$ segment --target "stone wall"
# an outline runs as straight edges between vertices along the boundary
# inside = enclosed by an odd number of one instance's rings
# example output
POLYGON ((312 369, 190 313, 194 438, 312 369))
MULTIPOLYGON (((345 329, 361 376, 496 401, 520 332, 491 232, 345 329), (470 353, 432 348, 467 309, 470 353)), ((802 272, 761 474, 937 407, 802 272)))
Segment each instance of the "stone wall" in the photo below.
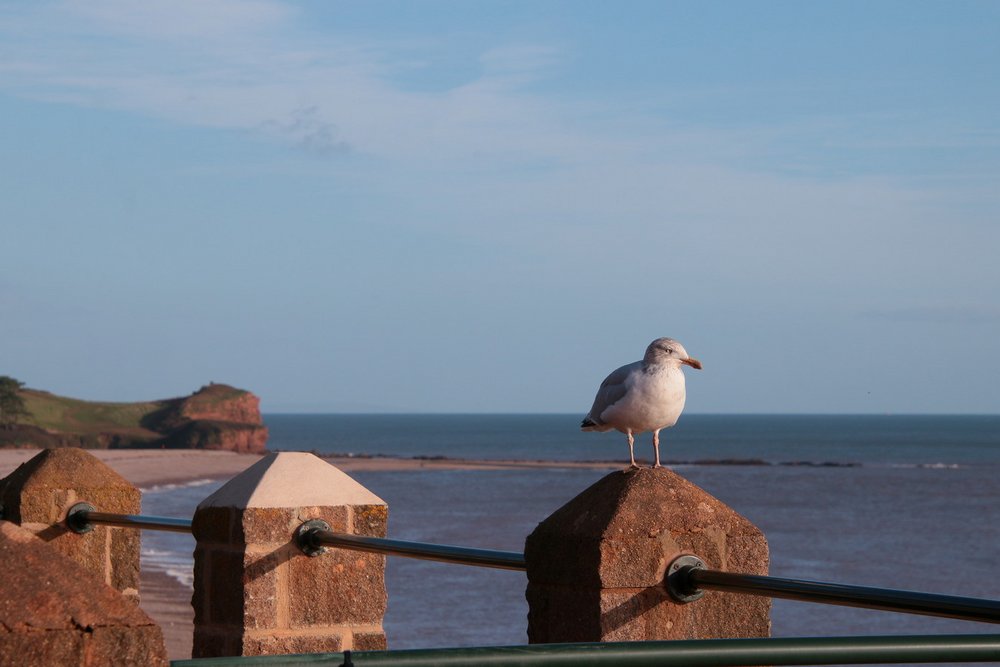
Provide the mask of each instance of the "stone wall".
MULTIPOLYGON (((192 522, 195 539, 194 657, 384 650, 388 646, 382 624, 387 604, 384 555, 332 548, 312 557, 299 549, 294 536, 304 522, 322 520, 332 532, 386 537, 388 508, 383 501, 341 471, 309 453, 289 452, 266 456, 201 502, 192 522)), ((714 570, 767 574, 768 546, 761 532, 741 515, 669 469, 641 469, 609 474, 543 520, 526 540, 528 635, 532 643, 597 642, 769 636, 769 598, 710 592, 696 602, 685 605, 672 600, 664 587, 667 567, 678 555, 695 554, 714 570)), ((100 526, 82 535, 65 528, 66 510, 82 500, 109 514, 139 513, 139 491, 92 455, 79 449, 44 450, 0 482, 4 520, 0 522, 0 563, 14 578, 0 593, 0 664, 159 664, 164 664, 162 633, 138 608, 139 530, 100 526), (4 659, 13 655, 28 656, 19 663, 4 659)))

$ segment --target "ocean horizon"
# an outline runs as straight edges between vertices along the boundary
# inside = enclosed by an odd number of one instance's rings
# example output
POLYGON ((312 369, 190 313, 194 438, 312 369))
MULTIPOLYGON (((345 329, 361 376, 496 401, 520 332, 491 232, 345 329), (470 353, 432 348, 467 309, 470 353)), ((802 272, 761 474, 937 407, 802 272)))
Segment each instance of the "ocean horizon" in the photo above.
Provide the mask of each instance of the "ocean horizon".
MULTIPOLYGON (((1000 415, 953 415, 697 414, 683 414, 677 425, 661 432, 661 451, 665 460, 684 461, 711 459, 757 459, 769 462, 809 461, 817 463, 942 463, 1000 462, 1000 415)), ((625 436, 615 431, 603 433, 581 432, 579 425, 583 415, 568 413, 482 413, 453 414, 407 413, 364 414, 350 413, 265 413, 264 421, 271 431, 267 447, 272 450, 302 450, 333 454, 406 457, 431 456, 448 458, 599 461, 628 460, 625 436)), ((645 434, 636 437, 636 456, 644 459, 651 455, 651 435, 645 434)))

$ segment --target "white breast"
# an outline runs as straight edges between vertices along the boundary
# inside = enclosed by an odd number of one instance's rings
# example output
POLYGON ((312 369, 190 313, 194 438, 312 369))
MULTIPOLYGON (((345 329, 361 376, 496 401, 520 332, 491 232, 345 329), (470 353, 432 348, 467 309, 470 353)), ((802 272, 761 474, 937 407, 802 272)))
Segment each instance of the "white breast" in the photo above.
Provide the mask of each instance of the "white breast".
POLYGON ((686 396, 684 375, 680 368, 664 365, 658 365, 642 369, 637 369, 630 374, 626 381, 627 392, 621 399, 604 410, 600 416, 602 421, 620 431, 636 434, 673 426, 683 410, 686 396))

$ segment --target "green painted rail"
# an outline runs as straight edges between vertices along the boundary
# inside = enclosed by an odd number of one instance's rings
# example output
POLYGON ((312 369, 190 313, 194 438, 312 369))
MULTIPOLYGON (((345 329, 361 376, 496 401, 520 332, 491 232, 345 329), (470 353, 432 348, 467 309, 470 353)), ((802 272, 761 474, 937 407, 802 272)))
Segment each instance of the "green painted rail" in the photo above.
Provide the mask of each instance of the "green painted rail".
MULTIPOLYGON (((349 652, 351 663, 356 666, 407 667, 450 667, 465 666, 504 667, 551 667, 555 665, 602 665, 620 667, 725 667, 743 665, 798 665, 989 662, 1000 662, 1000 635, 942 635, 938 636, 896 636, 694 640, 615 643, 560 644, 496 647, 349 652)), ((345 653, 209 658, 173 661, 171 667, 178 667, 312 665, 340 666, 345 662, 345 653)))

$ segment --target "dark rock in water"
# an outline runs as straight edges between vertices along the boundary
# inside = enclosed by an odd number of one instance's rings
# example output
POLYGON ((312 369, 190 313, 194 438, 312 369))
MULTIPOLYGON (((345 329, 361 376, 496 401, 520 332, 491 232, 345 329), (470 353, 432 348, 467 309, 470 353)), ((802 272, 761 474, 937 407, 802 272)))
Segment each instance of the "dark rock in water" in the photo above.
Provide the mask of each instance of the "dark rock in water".
POLYGON ((773 465, 771 463, 762 459, 752 458, 754 459, 736 459, 729 458, 725 459, 702 459, 690 462, 695 465, 740 465, 763 466, 773 465))
POLYGON ((783 466, 819 467, 861 467, 861 463, 851 462, 839 462, 827 461, 823 462, 807 461, 788 461, 777 464, 783 466))

